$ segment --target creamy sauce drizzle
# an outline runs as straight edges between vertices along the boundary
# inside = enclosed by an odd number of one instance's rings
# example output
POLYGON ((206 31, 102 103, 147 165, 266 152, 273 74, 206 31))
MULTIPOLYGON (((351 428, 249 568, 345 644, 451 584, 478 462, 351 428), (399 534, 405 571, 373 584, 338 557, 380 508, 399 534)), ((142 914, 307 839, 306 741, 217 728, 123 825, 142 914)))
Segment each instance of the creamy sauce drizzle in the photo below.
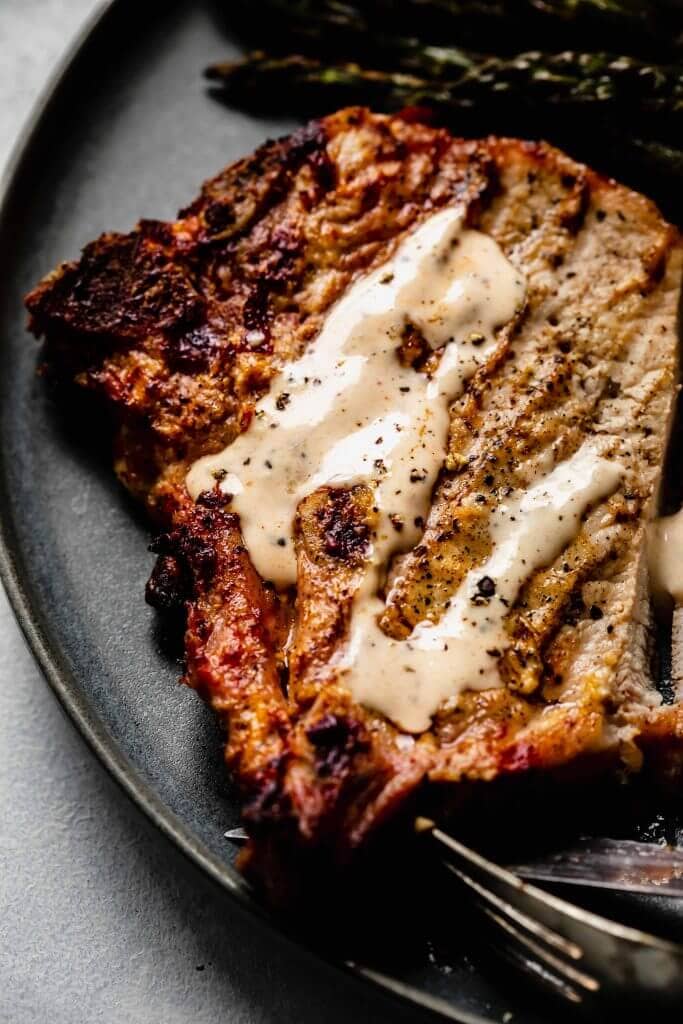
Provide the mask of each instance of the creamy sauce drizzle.
POLYGON ((384 566, 394 552, 412 548, 422 532, 418 517, 426 515, 434 482, 444 459, 449 425, 449 403, 461 393, 465 381, 488 357, 496 345, 494 330, 511 319, 524 300, 525 284, 491 237, 464 227, 461 207, 449 207, 427 219, 401 243, 391 260, 356 282, 330 311, 318 337, 299 360, 285 367, 273 380, 269 393, 258 402, 250 428, 220 453, 200 459, 192 467, 185 482, 192 497, 219 484, 222 491, 234 495, 231 508, 240 515, 243 538, 259 573, 282 588, 297 581, 292 529, 298 503, 322 485, 347 486, 364 482, 374 488, 380 519, 373 545, 372 564, 384 566), (400 363, 397 354, 407 323, 413 324, 433 349, 445 347, 436 372, 430 377, 400 363))
POLYGON ((384 606, 381 599, 367 589, 352 620, 351 640, 342 665, 348 668, 347 682, 356 699, 384 713, 408 732, 421 732, 429 727, 430 719, 442 701, 467 689, 482 689, 501 686, 497 660, 509 644, 504 621, 525 580, 536 570, 552 562, 578 531, 582 515, 590 505, 614 491, 623 473, 619 466, 603 457, 587 442, 572 456, 514 500, 501 504, 492 512, 489 527, 493 551, 487 560, 468 573, 451 600, 447 612, 438 623, 421 622, 407 640, 394 640, 383 633, 376 621, 384 606))
POLYGON ((677 604, 683 604, 683 509, 676 514, 658 519, 650 526, 649 553, 650 574, 653 588, 656 592, 669 594, 677 604))
POLYGON ((298 502, 321 486, 369 485, 374 491, 379 519, 364 579, 354 604, 348 644, 339 656, 338 667, 356 700, 383 712, 409 733, 423 731, 441 702, 465 689, 500 686, 496 659, 506 645, 504 616, 530 572, 551 561, 572 538, 588 505, 614 490, 621 470, 587 445, 524 493, 493 512, 490 525, 493 552, 484 564, 465 578, 440 623, 420 623, 407 640, 394 640, 382 632, 377 621, 385 606, 378 594, 392 556, 417 544, 447 444, 450 403, 461 394, 465 382, 497 347, 496 329, 510 321, 524 301, 525 283, 491 237, 464 227, 462 209, 452 206, 430 217, 403 241, 390 261, 355 283, 329 313, 318 337, 300 359, 282 369, 257 405, 250 427, 220 453, 200 459, 192 466, 185 482, 192 497, 217 486, 234 496, 230 507, 240 515, 243 536, 256 570, 282 588, 296 582, 293 526, 298 502), (430 376, 403 365, 397 355, 407 323, 415 326, 433 349, 444 348, 436 371, 430 376), (482 600, 477 587, 484 575, 495 583, 495 595, 482 600))

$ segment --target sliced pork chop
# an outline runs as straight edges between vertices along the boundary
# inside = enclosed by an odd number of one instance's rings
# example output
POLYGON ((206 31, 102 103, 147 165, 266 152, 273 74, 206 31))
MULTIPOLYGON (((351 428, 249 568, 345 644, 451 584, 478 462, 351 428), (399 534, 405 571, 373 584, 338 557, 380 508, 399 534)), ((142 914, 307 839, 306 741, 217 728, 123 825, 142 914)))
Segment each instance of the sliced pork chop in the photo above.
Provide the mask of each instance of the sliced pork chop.
POLYGON ((161 609, 186 609, 186 680, 209 702, 227 726, 227 762, 241 786, 252 842, 244 861, 262 872, 274 870, 271 851, 321 849, 342 860, 421 787, 541 773, 640 766, 644 752, 675 768, 683 738, 683 718, 679 706, 663 706, 652 676, 645 529, 654 509, 676 392, 678 306, 682 253, 678 235, 650 202, 542 144, 500 139, 463 141, 408 114, 389 118, 352 108, 310 124, 287 139, 272 142, 205 185, 199 198, 172 223, 144 221, 130 235, 106 234, 42 281, 27 299, 33 332, 44 339, 44 364, 52 375, 94 391, 112 411, 117 427, 116 472, 164 531, 155 542, 158 559, 147 598, 161 609), (466 206, 468 224, 491 235, 527 282, 526 308, 453 405, 448 450, 420 543, 405 555, 388 589, 382 627, 391 637, 406 637, 419 622, 439 620, 467 571, 485 556, 487 522, 508 492, 528 487, 543 466, 569 457, 592 437, 625 469, 620 486, 586 512, 577 535, 552 562, 530 575, 506 619, 510 645, 499 662, 503 687, 465 692, 441 705, 426 732, 408 736, 385 717, 355 703, 334 662, 347 637, 353 598, 363 577, 373 528, 373 494, 364 486, 318 489, 300 503, 296 526, 297 592, 279 594, 255 572, 227 497, 216 488, 190 500, 184 477, 197 457, 223 449, 249 423, 252 407, 278 369, 314 343, 326 313, 352 282, 390 257, 399 241, 432 212, 456 203, 466 206))

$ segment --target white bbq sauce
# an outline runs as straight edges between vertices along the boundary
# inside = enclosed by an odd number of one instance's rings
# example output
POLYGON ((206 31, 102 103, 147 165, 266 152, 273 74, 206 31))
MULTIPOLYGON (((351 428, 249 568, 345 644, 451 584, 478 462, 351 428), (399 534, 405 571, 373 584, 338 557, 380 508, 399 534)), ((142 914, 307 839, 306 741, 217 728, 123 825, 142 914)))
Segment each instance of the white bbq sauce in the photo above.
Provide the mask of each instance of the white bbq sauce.
POLYGON ((496 654, 506 646, 504 619, 524 580, 533 570, 551 561, 572 538, 587 507, 616 488, 621 471, 587 444, 518 499, 496 509, 490 522, 494 553, 462 582, 440 623, 420 623, 406 640, 392 640, 377 625, 385 604, 378 593, 393 554, 411 549, 419 540, 434 485, 446 454, 450 403, 461 394, 465 382, 497 347, 496 329, 509 322, 524 302, 525 282, 490 236, 464 227, 462 208, 450 207, 429 217, 400 244, 391 260, 353 284, 330 311, 317 338, 299 360, 286 366, 272 381, 269 393, 258 402, 250 427, 220 453, 199 459, 185 479, 192 498, 217 486, 234 496, 230 507, 240 515, 243 537, 257 571, 281 588, 296 583, 293 525, 298 503, 321 486, 372 486, 379 518, 363 582, 355 598, 348 641, 336 664, 355 699, 382 712, 407 732, 423 732, 440 703, 466 688, 479 689, 501 685, 496 654), (444 348, 438 367, 431 377, 401 364, 397 354, 407 324, 413 324, 433 349, 444 348), (495 595, 481 604, 471 600, 483 575, 495 582, 495 595))
POLYGON ((443 701, 467 689, 485 689, 501 685, 497 659, 510 644, 504 621, 524 581, 536 570, 552 562, 579 531, 581 518, 588 506, 614 491, 622 475, 620 467, 602 457, 586 442, 575 454, 538 481, 517 499, 499 505, 491 514, 489 525, 493 553, 479 566, 468 573, 456 591, 445 614, 436 624, 426 621, 418 624, 408 639, 397 641, 384 634, 376 622, 384 603, 363 584, 366 591, 351 625, 351 641, 343 663, 349 665, 354 698, 383 712, 409 733, 427 730, 432 715, 443 701))
POLYGON ((674 515, 660 518, 651 524, 649 540, 649 560, 651 581, 654 592, 669 594, 677 604, 683 604, 683 509, 674 515))

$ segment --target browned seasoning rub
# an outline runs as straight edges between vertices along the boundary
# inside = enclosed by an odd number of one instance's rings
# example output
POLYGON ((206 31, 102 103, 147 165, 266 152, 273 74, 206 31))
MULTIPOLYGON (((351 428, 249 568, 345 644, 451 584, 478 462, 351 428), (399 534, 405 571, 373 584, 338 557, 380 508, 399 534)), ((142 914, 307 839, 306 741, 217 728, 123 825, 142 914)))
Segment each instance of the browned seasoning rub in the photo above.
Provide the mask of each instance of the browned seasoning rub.
MULTIPOLYGON (((106 234, 42 281, 27 298, 33 332, 44 339, 44 364, 55 377, 91 390, 112 410, 117 426, 115 471, 163 531, 154 544, 158 559, 146 595, 161 610, 186 609, 186 679, 210 704, 228 727, 226 761, 242 789, 246 819, 254 836, 243 862, 263 875, 277 849, 325 850, 342 862, 422 784, 484 780, 582 765, 639 767, 644 753, 671 768, 680 756, 683 716, 680 706, 662 706, 650 669, 644 525, 655 500, 678 377, 676 320, 682 251, 678 235, 649 201, 599 176, 546 145, 502 139, 463 141, 423 123, 415 113, 385 118, 356 107, 333 114, 261 149, 217 175, 175 222, 142 221, 130 234, 106 234), (555 459, 570 457, 590 434, 606 439, 626 472, 622 487, 586 514, 579 534, 554 563, 531 575, 508 615, 509 648, 494 651, 505 686, 466 694, 437 712, 430 730, 413 740, 351 699, 330 663, 345 637, 353 595, 359 584, 376 513, 368 488, 320 489, 301 503, 296 527, 297 593, 280 595, 255 572, 241 538, 239 521, 217 488, 192 503, 183 484, 189 467, 198 456, 219 450, 250 423, 254 405, 276 370, 314 339, 329 308, 354 278, 382 262, 406 232, 428 214, 456 201, 467 204, 469 224, 491 234, 528 281, 526 311, 502 350, 474 376, 453 408, 448 451, 421 542, 406 557, 382 626, 395 637, 406 637, 419 620, 440 618, 461 579, 488 554, 486 520, 500 501, 525 485, 552 448, 555 459)), ((402 357, 419 361, 425 349, 410 331, 402 357)), ((495 581, 481 576, 481 600, 495 600, 495 581)))

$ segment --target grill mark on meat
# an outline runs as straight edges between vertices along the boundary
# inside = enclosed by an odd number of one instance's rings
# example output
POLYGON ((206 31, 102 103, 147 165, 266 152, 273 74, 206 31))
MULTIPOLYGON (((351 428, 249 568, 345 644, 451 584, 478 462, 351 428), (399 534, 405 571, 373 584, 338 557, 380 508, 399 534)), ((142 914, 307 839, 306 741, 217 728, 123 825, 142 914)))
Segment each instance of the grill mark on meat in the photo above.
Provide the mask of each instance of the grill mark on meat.
MULTIPOLYGON (((641 533, 656 494, 676 376, 674 326, 682 260, 678 238, 649 202, 601 178, 546 146, 506 140, 464 142, 421 122, 419 116, 382 118, 354 108, 314 123, 291 138, 267 144, 205 185, 201 195, 173 224, 145 221, 130 235, 106 235, 40 284, 28 298, 32 329, 46 338, 44 354, 50 371, 101 394, 119 416, 116 471, 165 530, 154 546, 160 556, 146 595, 157 607, 187 610, 186 677, 230 727, 226 758, 241 785, 250 827, 259 836, 246 855, 254 872, 272 867, 270 842, 323 846, 340 860, 402 805, 423 779, 451 783, 554 768, 601 754, 637 767, 641 748, 669 767, 681 757, 683 722, 680 706, 661 709, 649 675, 647 582, 641 533), (222 449, 249 421, 254 403, 279 365, 300 355, 349 281, 384 259, 417 219, 456 199, 466 203, 468 224, 489 232, 529 281, 529 306, 494 358, 473 377, 453 409, 447 457, 421 543, 393 568, 383 625, 402 637, 423 617, 437 618, 466 572, 489 552, 487 517, 510 487, 525 487, 553 447, 557 458, 569 457, 590 433, 599 435, 628 470, 623 489, 587 513, 578 535, 552 565, 528 578, 507 621, 513 647, 500 659, 505 688, 473 693, 439 709, 430 732, 407 742, 390 723, 354 704, 334 673, 334 655, 343 642, 375 514, 369 489, 322 489, 300 503, 295 532, 299 572, 295 603, 264 585, 251 566, 236 520, 215 491, 190 504, 182 481, 195 457, 222 449), (289 675, 283 690, 285 641, 289 635, 289 675)), ((419 339, 406 337, 404 356, 419 359, 419 339)))

